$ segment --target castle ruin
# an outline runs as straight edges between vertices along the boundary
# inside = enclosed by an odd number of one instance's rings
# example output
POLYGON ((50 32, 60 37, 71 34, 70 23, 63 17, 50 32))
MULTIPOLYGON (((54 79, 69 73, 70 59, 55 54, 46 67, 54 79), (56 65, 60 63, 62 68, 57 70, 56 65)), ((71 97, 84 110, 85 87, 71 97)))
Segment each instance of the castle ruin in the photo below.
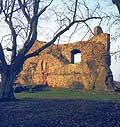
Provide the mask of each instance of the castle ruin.
MULTIPOLYGON (((20 75, 18 80, 20 84, 24 84, 27 82, 30 84, 36 84, 34 85, 44 84, 48 84, 49 86, 56 87, 70 87, 71 83, 78 82, 84 86, 84 88, 88 89, 92 89, 93 87, 97 89, 106 89, 110 87, 113 87, 113 76, 110 67, 111 63, 110 50, 110 35, 106 33, 103 33, 102 29, 98 26, 94 28, 94 36, 87 41, 82 41, 66 44, 62 44, 56 45, 54 44, 49 47, 43 51, 37 56, 29 59, 24 63, 23 69, 20 75), (76 57, 78 57, 77 59, 76 61, 76 57)), ((44 42, 36 41, 30 51, 31 52, 37 49, 45 44, 47 42, 44 42)))

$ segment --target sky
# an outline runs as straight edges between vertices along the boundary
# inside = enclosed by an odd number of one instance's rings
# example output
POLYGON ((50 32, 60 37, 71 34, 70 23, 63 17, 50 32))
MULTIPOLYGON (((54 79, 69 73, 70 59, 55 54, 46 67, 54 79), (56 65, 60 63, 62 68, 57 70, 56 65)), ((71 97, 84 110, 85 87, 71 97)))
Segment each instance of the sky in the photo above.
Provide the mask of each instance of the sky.
MULTIPOLYGON (((53 37, 55 32, 58 27, 58 25, 54 20, 54 16, 55 16, 53 11, 49 9, 47 10, 52 12, 50 13, 46 12, 44 16, 41 18, 38 29, 38 37, 37 39, 41 41, 50 41, 53 37)), ((108 15, 118 15, 118 11, 115 5, 112 4, 112 0, 86 0, 86 2, 87 6, 93 10, 95 9, 99 1, 100 6, 98 12, 102 15, 104 15, 106 13, 108 15)), ((92 34, 88 34, 88 35, 84 37, 85 33, 86 35, 87 28, 83 26, 84 27, 80 26, 78 31, 73 35, 69 41, 68 36, 69 35, 73 32, 75 27, 73 27, 67 32, 62 36, 61 37, 59 43, 66 43, 74 42, 83 40, 87 40, 90 35, 92 34)), ((105 20, 100 24, 103 30, 103 32, 108 33, 112 36, 118 34, 116 33, 119 29, 119 25, 111 25, 114 20, 115 19, 110 19, 112 20, 105 20)), ((114 80, 119 81, 120 81, 120 59, 116 60, 115 61, 115 56, 112 56, 111 59, 112 63, 111 64, 111 69, 113 73, 114 79, 114 80)), ((9 34, 9 31, 7 25, 3 22, 1 23, 0 24, 0 31, 1 35, 0 36, 0 41, 4 35, 9 34)), ((111 39, 111 52, 117 51, 120 39, 120 38, 118 38, 115 40, 111 39)), ((57 10, 62 11, 63 9, 63 5, 61 1, 62 0, 55 0, 55 2, 51 6, 57 10)), ((88 23, 91 29, 92 31, 93 29, 93 28, 99 24, 99 21, 95 20, 93 20, 88 23)), ((85 11, 84 7, 82 10, 83 14, 85 11)), ((66 2, 70 3, 70 1, 69 0, 65 0, 66 2)), ((23 42, 19 43, 22 44, 22 43, 23 42)), ((82 1, 84 0, 80 0, 82 1)), ((57 44, 57 41, 56 42, 57 44)), ((9 46, 9 43, 8 44, 9 46)))

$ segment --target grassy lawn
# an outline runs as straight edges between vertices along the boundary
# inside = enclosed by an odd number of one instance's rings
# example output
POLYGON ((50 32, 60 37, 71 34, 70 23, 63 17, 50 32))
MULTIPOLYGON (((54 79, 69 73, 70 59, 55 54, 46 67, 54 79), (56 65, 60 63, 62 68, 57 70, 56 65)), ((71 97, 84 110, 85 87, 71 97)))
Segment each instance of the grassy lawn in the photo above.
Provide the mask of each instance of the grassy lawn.
POLYGON ((91 91, 74 90, 68 89, 64 89, 60 88, 62 89, 50 89, 49 91, 33 92, 34 93, 23 92, 14 94, 17 96, 15 97, 19 99, 30 98, 36 99, 47 98, 52 99, 52 98, 56 99, 54 98, 61 99, 79 99, 92 100, 107 101, 115 101, 120 102, 120 94, 114 92, 110 92, 96 91, 95 92, 91 91))

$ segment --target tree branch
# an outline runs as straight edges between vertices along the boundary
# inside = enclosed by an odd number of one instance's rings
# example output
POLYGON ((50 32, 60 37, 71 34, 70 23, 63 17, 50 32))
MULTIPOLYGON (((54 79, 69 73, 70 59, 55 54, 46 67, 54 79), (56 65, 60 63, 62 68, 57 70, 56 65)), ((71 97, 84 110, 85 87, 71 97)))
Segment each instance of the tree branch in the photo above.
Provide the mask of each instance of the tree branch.
POLYGON ((22 11, 28 22, 29 23, 31 19, 29 15, 27 13, 25 9, 25 5, 23 4, 21 0, 18 0, 19 5, 22 11))
POLYGON ((77 9, 78 0, 76 0, 75 5, 75 10, 74 8, 75 12, 74 10, 73 21, 74 21, 76 17, 77 9))
POLYGON ((49 4, 46 6, 38 13, 38 17, 44 13, 42 12, 45 12, 48 7, 52 4, 53 0, 51 0, 49 4))
POLYGON ((8 21, 7 16, 5 20, 5 21, 8 25, 11 31, 12 39, 12 53, 11 60, 13 61, 16 56, 16 51, 17 53, 16 49, 17 51, 17 42, 16 41, 17 35, 12 23, 11 18, 10 16, 8 21))
POLYGON ((2 13, 3 7, 3 0, 0 0, 0 15, 2 13))
POLYGON ((91 19, 101 19, 101 17, 89 17, 89 18, 82 20, 77 20, 72 22, 65 28, 58 33, 56 35, 52 40, 37 50, 32 53, 26 55, 25 58, 26 59, 30 58, 31 57, 39 55, 39 53, 45 49, 53 44, 59 37, 60 36, 71 28, 74 24, 78 23, 82 22, 80 23, 85 23, 87 21, 91 19))
MULTIPOLYGON (((38 13, 39 3, 41 1, 37 0, 39 1, 36 0, 33 4, 33 17, 31 19, 29 23, 30 23, 30 29, 28 37, 24 45, 23 49, 19 52, 17 57, 19 57, 23 56, 27 53, 34 43, 37 37, 37 29, 38 19, 41 14, 50 6, 53 0, 51 0, 51 2, 43 9, 38 13)), ((19 1, 19 5, 23 7, 21 8, 25 8, 22 4, 21 0, 17 0, 19 1)), ((26 17, 25 9, 23 9, 23 15, 24 13, 26 17)))
POLYGON ((7 64, 5 58, 5 57, 1 43, 0 44, 0 61, 4 64, 6 65, 7 64))
POLYGON ((120 0, 112 0, 113 4, 115 4, 116 5, 120 15, 120 0))

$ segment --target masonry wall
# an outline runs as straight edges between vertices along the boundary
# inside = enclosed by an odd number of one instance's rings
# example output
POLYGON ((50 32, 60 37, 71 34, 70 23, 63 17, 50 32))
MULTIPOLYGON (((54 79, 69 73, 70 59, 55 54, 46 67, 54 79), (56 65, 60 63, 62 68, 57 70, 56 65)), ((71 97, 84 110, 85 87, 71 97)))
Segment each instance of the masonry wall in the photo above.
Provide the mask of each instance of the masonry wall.
MULTIPOLYGON (((66 44, 57 45, 53 45, 48 48, 39 54, 38 56, 31 58, 26 61, 24 65, 23 70, 20 75, 18 81, 19 83, 23 84, 27 83, 36 85, 49 83, 48 84, 49 86, 56 87, 70 87, 72 83, 76 81, 81 83, 87 89, 92 89, 94 85, 96 89, 107 89, 107 88, 112 86, 113 84, 113 80, 112 73, 110 69, 110 55, 109 51, 110 47, 110 35, 106 33, 99 33, 92 37, 90 40, 66 44), (73 56, 71 56, 78 51, 82 52, 81 53, 81 62, 79 63, 72 63, 72 60, 73 56)), ((41 42, 37 41, 32 48, 30 52, 31 52, 45 44, 45 42, 41 42)))

